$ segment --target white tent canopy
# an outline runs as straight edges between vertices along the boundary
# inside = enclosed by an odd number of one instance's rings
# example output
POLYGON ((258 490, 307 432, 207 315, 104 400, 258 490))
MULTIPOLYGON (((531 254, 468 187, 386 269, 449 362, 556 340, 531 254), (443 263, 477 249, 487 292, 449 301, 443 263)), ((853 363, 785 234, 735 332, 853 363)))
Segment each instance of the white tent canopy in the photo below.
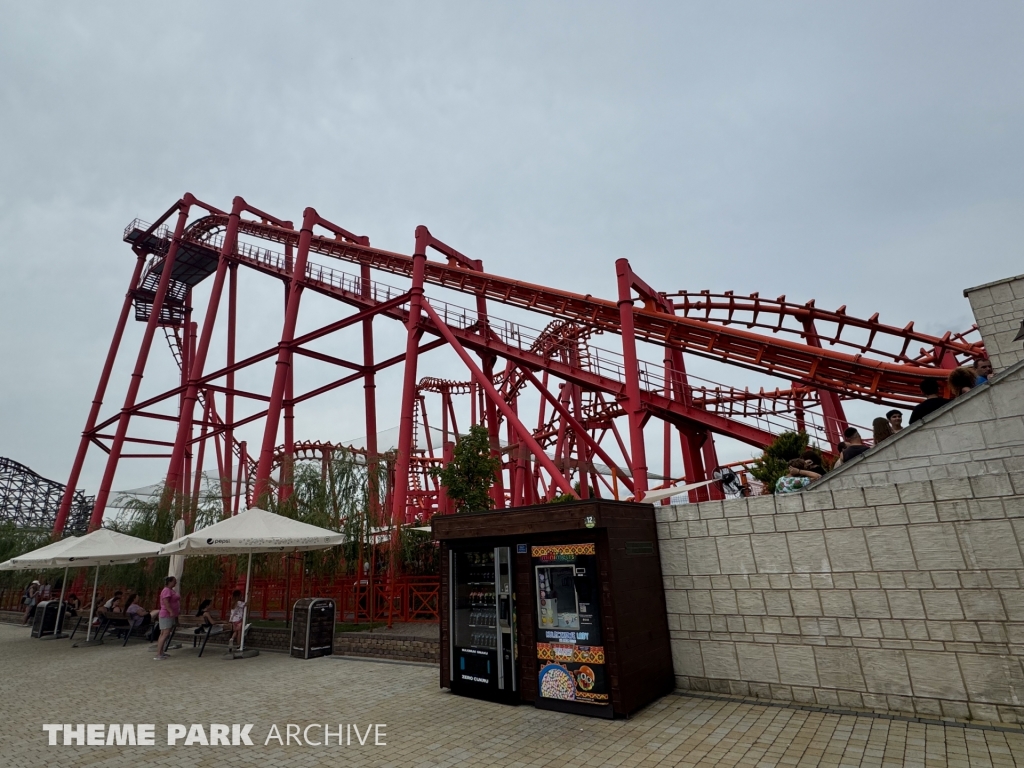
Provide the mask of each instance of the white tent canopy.
POLYGON ((241 554, 253 552, 289 552, 322 549, 340 545, 347 539, 344 534, 315 526, 256 508, 251 508, 234 516, 179 538, 165 545, 160 551, 161 555, 183 554, 188 555, 241 554))
POLYGON ((159 556, 161 548, 160 544, 124 534, 105 528, 100 528, 87 535, 76 539, 71 546, 54 556, 51 561, 53 565, 75 567, 120 564, 135 562, 141 559, 159 556))
POLYGON ((245 623, 247 618, 253 553, 306 551, 329 548, 344 543, 346 539, 344 534, 301 522, 257 508, 251 508, 234 516, 174 540, 160 550, 160 555, 209 555, 248 554, 243 626, 239 654, 245 656, 245 623))
POLYGON ((87 643, 91 639, 92 621, 95 614, 95 606, 99 569, 101 565, 123 564, 136 562, 140 559, 157 556, 162 545, 101 527, 83 537, 69 537, 26 554, 13 558, 0 566, 3 570, 62 567, 66 570, 63 579, 56 627, 60 628, 67 577, 67 568, 96 566, 92 602, 87 633, 87 643))
POLYGON ((80 540, 79 537, 71 536, 11 559, 0 564, 0 570, 30 570, 54 567, 53 559, 80 540))

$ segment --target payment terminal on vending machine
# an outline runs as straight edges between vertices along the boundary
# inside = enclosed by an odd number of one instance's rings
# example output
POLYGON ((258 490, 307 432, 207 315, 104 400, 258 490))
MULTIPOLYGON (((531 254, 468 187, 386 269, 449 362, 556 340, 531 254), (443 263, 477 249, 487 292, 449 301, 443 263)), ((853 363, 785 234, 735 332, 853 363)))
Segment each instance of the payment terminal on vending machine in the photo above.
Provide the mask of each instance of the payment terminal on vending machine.
POLYGON ((537 605, 538 707, 580 712, 578 705, 595 708, 587 714, 610 717, 612 713, 601 628, 600 605, 600 588, 595 543, 565 545, 536 545, 531 548, 531 557, 534 570, 537 605))

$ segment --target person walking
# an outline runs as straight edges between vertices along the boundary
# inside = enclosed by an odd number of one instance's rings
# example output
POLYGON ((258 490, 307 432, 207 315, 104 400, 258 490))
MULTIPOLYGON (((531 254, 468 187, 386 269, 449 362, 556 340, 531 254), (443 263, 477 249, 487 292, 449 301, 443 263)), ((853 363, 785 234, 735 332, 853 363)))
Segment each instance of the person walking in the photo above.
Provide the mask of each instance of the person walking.
POLYGON ((180 613, 180 596, 175 589, 178 581, 172 575, 165 578, 165 586, 160 594, 159 622, 160 634, 158 642, 158 653, 154 660, 164 660, 170 657, 165 650, 180 613))

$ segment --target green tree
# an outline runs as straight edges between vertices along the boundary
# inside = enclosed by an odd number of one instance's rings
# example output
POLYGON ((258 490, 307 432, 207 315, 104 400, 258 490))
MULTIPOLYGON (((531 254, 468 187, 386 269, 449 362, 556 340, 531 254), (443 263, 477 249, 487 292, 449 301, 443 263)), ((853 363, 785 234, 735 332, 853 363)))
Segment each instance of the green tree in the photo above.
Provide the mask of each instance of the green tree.
POLYGON ((791 459, 799 458, 808 446, 808 434, 801 432, 783 432, 768 446, 750 469, 750 473, 764 484, 770 493, 774 493, 777 480, 788 472, 788 463, 791 459))
POLYGON ((462 437, 454 447, 452 461, 444 468, 434 467, 430 470, 433 477, 438 478, 446 489, 448 497, 454 501, 457 513, 483 511, 491 509, 493 502, 489 494, 490 489, 501 466, 500 459, 491 456, 489 433, 485 427, 478 425, 470 426, 469 434, 462 437))

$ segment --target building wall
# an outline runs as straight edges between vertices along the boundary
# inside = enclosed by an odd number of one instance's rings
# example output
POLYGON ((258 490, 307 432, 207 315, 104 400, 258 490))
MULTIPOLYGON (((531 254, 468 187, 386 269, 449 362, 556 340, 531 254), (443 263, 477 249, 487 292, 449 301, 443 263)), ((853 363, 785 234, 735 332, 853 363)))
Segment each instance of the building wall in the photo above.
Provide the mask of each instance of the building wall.
POLYGON ((1024 472, 1024 363, 1019 363, 1001 372, 990 384, 977 388, 898 433, 881 444, 825 476, 814 488, 831 490, 887 485, 893 483, 1024 472))
POLYGON ((1024 722, 1024 557, 1024 472, 940 479, 875 487, 829 490, 657 508, 659 536, 677 686, 818 704, 877 708, 936 716, 1024 722))
POLYGON ((989 356, 998 372, 1024 359, 1024 343, 1012 341, 1024 319, 1024 275, 1022 275, 964 290, 964 294, 969 300, 989 356))

